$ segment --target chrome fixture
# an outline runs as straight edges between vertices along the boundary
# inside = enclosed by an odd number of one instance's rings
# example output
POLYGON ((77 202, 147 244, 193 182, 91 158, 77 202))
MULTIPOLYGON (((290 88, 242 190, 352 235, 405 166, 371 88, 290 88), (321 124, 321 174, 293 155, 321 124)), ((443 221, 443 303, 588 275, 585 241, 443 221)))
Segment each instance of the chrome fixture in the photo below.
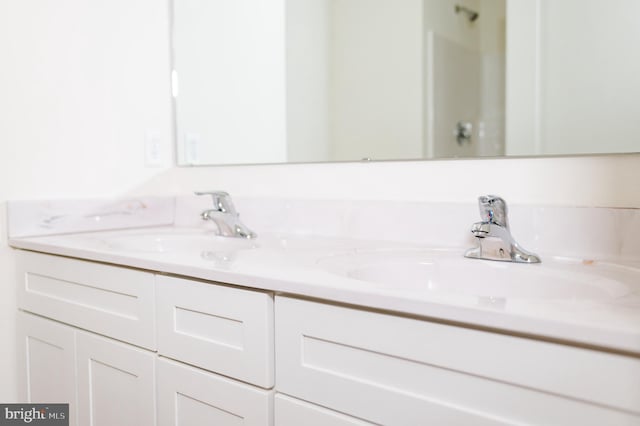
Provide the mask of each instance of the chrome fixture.
POLYGON ((243 224, 239 219, 239 215, 236 211, 230 196, 227 192, 221 191, 205 191, 203 192, 195 192, 195 195, 211 195, 213 200, 214 208, 205 210, 201 214, 202 220, 211 220, 218 226, 220 235, 229 237, 253 239, 258 236, 243 224))
POLYGON ((459 121, 456 125, 453 134, 457 141, 458 145, 462 146, 466 143, 471 143, 472 139, 473 129, 473 124, 468 121, 459 121))
POLYGON ((463 13, 465 14, 470 22, 473 22, 478 19, 479 15, 479 13, 468 8, 463 6, 457 5, 455 5, 455 12, 456 14, 463 13))
POLYGON ((510 232, 508 221, 508 212, 506 203, 501 197, 490 195, 478 197, 480 214, 482 221, 472 225, 471 233, 477 238, 478 246, 470 249, 466 251, 465 257, 490 260, 507 261, 521 263, 540 263, 541 261, 538 256, 523 249, 513 238, 510 232))

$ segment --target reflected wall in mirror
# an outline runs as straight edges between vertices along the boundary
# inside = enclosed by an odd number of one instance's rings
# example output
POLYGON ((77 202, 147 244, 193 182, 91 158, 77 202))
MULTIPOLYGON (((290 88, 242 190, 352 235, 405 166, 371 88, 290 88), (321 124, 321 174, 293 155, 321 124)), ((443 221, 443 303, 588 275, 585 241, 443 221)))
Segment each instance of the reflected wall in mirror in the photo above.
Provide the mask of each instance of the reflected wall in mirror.
POLYGON ((173 53, 177 151, 180 165, 266 163, 440 158, 516 155, 546 155, 629 152, 640 152, 640 122, 636 103, 640 96, 640 54, 639 1, 633 0, 173 0, 173 53))

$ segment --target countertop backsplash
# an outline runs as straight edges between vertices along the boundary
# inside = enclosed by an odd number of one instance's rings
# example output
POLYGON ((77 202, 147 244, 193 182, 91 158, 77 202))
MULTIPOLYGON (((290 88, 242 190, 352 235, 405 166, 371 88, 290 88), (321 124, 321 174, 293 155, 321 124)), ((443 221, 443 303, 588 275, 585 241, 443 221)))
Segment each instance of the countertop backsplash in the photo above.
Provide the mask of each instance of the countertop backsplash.
MULTIPOLYGON (((234 197, 233 201, 242 221, 260 236, 261 232, 404 242, 433 247, 465 249, 475 244, 470 228, 473 223, 480 220, 476 203, 436 203, 374 200, 368 201, 318 200, 234 197)), ((8 205, 9 237, 14 238, 154 226, 172 225, 180 227, 216 227, 212 223, 203 221, 198 214, 211 206, 211 198, 203 196, 185 195, 176 197, 148 197, 113 199, 10 201, 8 205)), ((509 219, 512 236, 526 249, 544 255, 562 256, 588 260, 600 259, 609 260, 640 261, 640 209, 514 205, 509 207, 509 219)))

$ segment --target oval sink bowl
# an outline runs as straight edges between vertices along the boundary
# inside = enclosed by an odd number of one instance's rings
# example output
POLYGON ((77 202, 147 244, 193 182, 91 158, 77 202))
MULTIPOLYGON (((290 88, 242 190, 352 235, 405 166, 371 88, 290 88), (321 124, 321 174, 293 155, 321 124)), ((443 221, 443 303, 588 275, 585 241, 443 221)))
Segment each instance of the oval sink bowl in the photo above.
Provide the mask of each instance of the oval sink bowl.
POLYGON ((298 252, 301 251, 308 251, 341 252, 359 247, 363 244, 361 240, 345 238, 330 237, 278 233, 265 233, 260 235, 259 239, 262 247, 266 247, 277 250, 298 252))
POLYGON ((121 235, 103 238, 102 243, 113 250, 162 253, 167 252, 221 251, 231 251, 251 249, 257 247, 257 243, 253 240, 225 237, 218 236, 210 232, 204 233, 200 231, 188 232, 176 232, 137 234, 121 235))
POLYGON ((322 259, 317 264, 330 272, 354 279, 371 283, 376 286, 409 290, 435 294, 460 294, 491 299, 546 299, 569 300, 598 300, 619 297, 629 293, 632 289, 625 283, 637 281, 640 277, 640 271, 633 268, 590 262, 547 260, 535 265, 468 259, 448 252, 418 252, 361 253, 322 259))

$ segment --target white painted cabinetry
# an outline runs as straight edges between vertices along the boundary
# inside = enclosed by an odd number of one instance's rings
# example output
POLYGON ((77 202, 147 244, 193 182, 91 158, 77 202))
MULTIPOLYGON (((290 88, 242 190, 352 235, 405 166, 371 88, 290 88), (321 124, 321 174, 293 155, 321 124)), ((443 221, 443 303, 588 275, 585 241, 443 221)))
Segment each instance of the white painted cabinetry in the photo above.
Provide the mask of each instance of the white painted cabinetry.
POLYGON ((640 425, 640 359, 636 357, 389 314, 288 297, 263 292, 115 266, 36 253, 19 251, 19 311, 18 348, 21 366, 21 399, 34 402, 70 402, 71 426, 183 426, 206 424, 260 426, 361 426, 369 424, 394 425, 495 425, 499 424, 582 425, 640 425))
POLYGON ((273 426, 274 362, 273 296, 267 293, 241 289, 205 282, 165 276, 134 269, 19 250, 17 254, 19 275, 19 356, 22 363, 21 397, 26 401, 70 403, 71 425, 85 426, 226 425, 273 426))
POLYGON ((281 394, 275 396, 275 421, 277 426, 364 426, 373 425, 373 424, 315 405, 281 394))
POLYGON ((207 424, 219 426, 271 426, 273 422, 273 391, 261 389, 170 360, 160 358, 158 362, 158 426, 198 426, 207 424))
POLYGON ((17 320, 18 325, 17 334, 18 343, 17 347, 18 365, 19 374, 22 378, 19 382, 19 401, 41 403, 69 403, 70 426, 76 425, 76 413, 77 405, 75 379, 76 358, 75 353, 75 330, 71 327, 43 318, 23 312, 19 312, 17 320))
POLYGON ((521 424, 567 425, 640 424, 640 359, 626 356, 419 320, 284 297, 276 297, 276 382, 278 391, 325 407, 379 424, 390 425, 446 424, 451 425, 521 424))
POLYGON ((18 306, 22 309, 69 324, 155 351, 155 331, 154 274, 144 271, 87 261, 18 250, 17 254, 18 286, 18 306))
POLYGON ((155 354, 146 350, 89 333, 77 330, 77 377, 78 399, 78 425, 97 426, 155 426, 155 354))
POLYGON ((158 350, 159 354, 175 359, 227 376, 231 377, 266 388, 272 388, 274 384, 274 342, 273 297, 267 293, 241 289, 167 276, 157 276, 157 316, 158 350))
POLYGON ((18 353, 22 363, 21 373, 22 377, 20 394, 21 400, 37 403, 69 403, 70 425, 108 425, 154 426, 155 420, 155 353, 108 338, 79 330, 73 327, 24 312, 18 312, 18 353))

